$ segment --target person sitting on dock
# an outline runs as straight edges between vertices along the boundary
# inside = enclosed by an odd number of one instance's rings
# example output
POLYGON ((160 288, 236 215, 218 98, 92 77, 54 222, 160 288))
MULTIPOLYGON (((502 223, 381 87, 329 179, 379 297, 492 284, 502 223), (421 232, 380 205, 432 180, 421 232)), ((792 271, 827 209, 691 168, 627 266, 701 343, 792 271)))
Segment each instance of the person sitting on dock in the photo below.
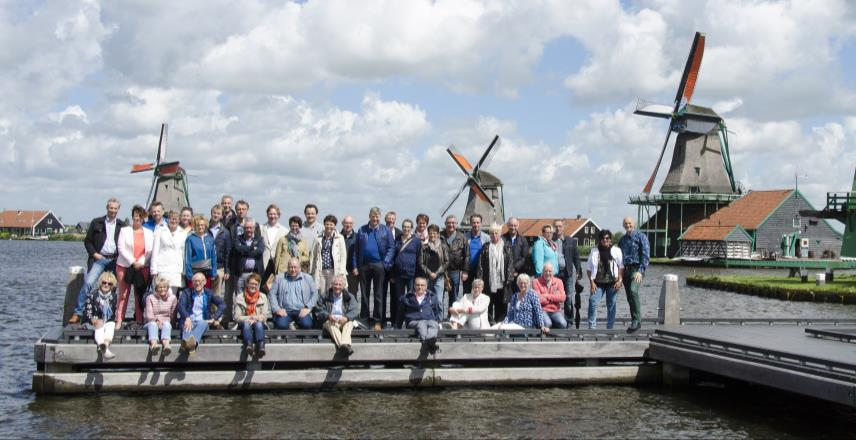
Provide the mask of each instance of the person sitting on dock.
POLYGON ((490 298, 482 293, 484 286, 484 281, 480 279, 474 279, 472 285, 472 293, 463 295, 459 300, 455 301, 449 309, 450 316, 449 320, 453 329, 461 329, 463 328, 477 330, 486 329, 490 327, 487 313, 490 302, 490 298))
POLYGON ((159 276, 154 280, 155 288, 155 293, 150 295, 146 299, 145 314, 146 327, 151 355, 156 355, 159 350, 158 339, 161 342, 164 356, 170 354, 171 350, 170 344, 173 318, 177 307, 177 299, 170 289, 171 280, 159 276))
POLYGON ((631 315, 631 324, 627 331, 631 333, 641 328, 641 305, 639 297, 639 290, 650 259, 650 248, 648 239, 646 235, 634 229, 635 224, 631 217, 624 217, 623 226, 626 232, 619 241, 618 245, 622 252, 623 256, 624 272, 623 283, 631 315))
POLYGON ((202 337, 212 323, 219 323, 225 309, 224 302, 217 296, 213 295, 210 290, 205 287, 207 277, 201 273, 195 273, 192 277, 192 287, 184 289, 179 300, 178 310, 179 320, 182 326, 182 339, 181 348, 183 352, 190 353, 195 352, 202 337), (216 307, 215 311, 211 312, 211 303, 216 307))
POLYGON ((526 274, 519 274, 517 280, 518 291, 512 295, 507 314, 503 321, 491 327, 495 329, 539 329, 544 333, 549 333, 550 328, 545 325, 543 312, 537 294, 531 287, 530 277, 526 274))
POLYGON ((542 272, 542 276, 535 279, 532 283, 533 290, 537 293, 544 316, 544 325, 551 328, 565 329, 568 325, 564 313, 563 308, 566 296, 562 280, 554 276, 554 269, 552 263, 547 262, 543 264, 542 272))
POLYGON ((309 329, 313 328, 312 309, 317 303, 319 295, 316 285, 312 277, 301 271, 300 260, 296 257, 291 257, 288 261, 286 273, 277 275, 270 290, 269 298, 274 319, 274 328, 279 329, 291 329, 293 322, 302 329, 309 329))
POLYGON ((598 304, 603 296, 606 295, 607 313, 607 329, 613 329, 616 312, 616 292, 622 287, 623 270, 623 258, 621 250, 617 247, 613 246, 611 241, 612 237, 611 231, 605 229, 598 232, 597 237, 597 247, 592 249, 587 262, 587 271, 590 283, 591 293, 588 309, 588 326, 590 330, 596 328, 597 310, 598 304))
POLYGON ((400 298, 396 324, 400 329, 403 323, 407 329, 415 329, 418 336, 422 342, 432 354, 437 351, 437 338, 439 329, 440 309, 439 301, 433 292, 428 291, 428 280, 422 276, 414 279, 414 291, 406 294, 400 298))
POLYGON ((353 354, 351 343, 351 334, 354 327, 354 322, 359 316, 359 306, 354 296, 349 292, 345 290, 346 278, 345 274, 337 274, 334 278, 330 287, 319 300, 314 309, 316 319, 323 323, 323 328, 331 337, 339 352, 347 356, 353 354))
POLYGON ((120 203, 116 198, 111 198, 107 201, 106 208, 107 212, 105 216, 94 218, 90 224, 83 242, 88 255, 87 270, 84 282, 79 291, 77 305, 68 324, 78 324, 83 313, 86 299, 94 288, 98 288, 96 284, 103 272, 116 272, 116 260, 118 256, 117 241, 120 231, 126 224, 117 216, 120 208, 120 203))
POLYGON ((265 357, 265 334, 266 322, 272 315, 267 297, 260 292, 261 276, 256 273, 252 273, 246 278, 243 291, 238 293, 234 299, 233 318, 241 332, 243 347, 248 356, 265 357))
POLYGON ((99 352, 107 360, 115 358, 115 354, 109 349, 116 326, 117 294, 116 295, 117 278, 110 272, 103 272, 98 281, 99 286, 89 294, 85 302, 83 316, 86 327, 94 330, 94 339, 99 352))

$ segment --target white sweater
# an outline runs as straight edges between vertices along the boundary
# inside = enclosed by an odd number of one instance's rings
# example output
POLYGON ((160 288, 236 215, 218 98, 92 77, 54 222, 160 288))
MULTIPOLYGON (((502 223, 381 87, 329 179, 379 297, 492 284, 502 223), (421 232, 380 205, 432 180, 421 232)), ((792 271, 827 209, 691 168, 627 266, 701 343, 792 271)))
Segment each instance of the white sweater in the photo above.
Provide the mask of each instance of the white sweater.
POLYGON ((184 270, 184 264, 185 242, 188 234, 181 228, 176 228, 176 232, 170 232, 168 227, 161 226, 154 232, 153 242, 153 246, 150 263, 151 274, 182 274, 184 270))
POLYGON ((461 298, 453 303, 452 307, 461 307, 466 310, 472 307, 472 313, 468 315, 465 324, 466 328, 477 330, 490 328, 487 311, 491 300, 487 294, 481 293, 473 302, 472 294, 466 294, 461 298))

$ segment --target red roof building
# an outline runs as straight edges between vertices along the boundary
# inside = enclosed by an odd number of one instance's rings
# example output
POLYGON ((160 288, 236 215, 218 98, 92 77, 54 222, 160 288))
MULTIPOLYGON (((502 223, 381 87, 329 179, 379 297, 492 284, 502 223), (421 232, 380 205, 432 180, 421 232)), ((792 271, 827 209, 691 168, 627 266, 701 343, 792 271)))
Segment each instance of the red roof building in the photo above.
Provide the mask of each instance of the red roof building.
POLYGON ((59 219, 50 211, 34 211, 12 210, 0 211, 0 232, 7 233, 18 236, 44 236, 62 232, 64 227, 59 219))

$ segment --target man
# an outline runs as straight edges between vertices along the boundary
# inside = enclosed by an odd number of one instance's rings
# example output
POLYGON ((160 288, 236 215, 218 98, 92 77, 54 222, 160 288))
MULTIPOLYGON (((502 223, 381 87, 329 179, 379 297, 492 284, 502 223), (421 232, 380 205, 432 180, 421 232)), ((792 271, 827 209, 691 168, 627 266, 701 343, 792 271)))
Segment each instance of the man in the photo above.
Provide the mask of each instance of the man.
POLYGON ((354 270, 353 264, 354 252, 356 241, 356 234, 354 228, 354 220, 352 216, 346 215, 342 221, 342 228, 340 234, 345 241, 347 252, 347 284, 349 291, 356 297, 358 306, 360 304, 359 285, 360 284, 359 277, 353 274, 354 270))
POLYGON ((205 288, 206 279, 204 273, 198 272, 192 276, 192 287, 184 289, 180 297, 178 306, 179 322, 182 327, 182 336, 181 351, 192 354, 196 351, 199 342, 211 324, 218 323, 223 315, 225 308, 224 302, 217 296, 212 294, 210 290, 205 288), (216 305, 216 309, 212 314, 210 304, 216 305))
POLYGON ((233 199, 231 195, 223 195, 221 198, 221 202, 222 214, 221 221, 223 225, 226 229, 230 229, 233 224, 235 220, 236 214, 232 207, 233 199))
POLYGON ((316 205, 311 203, 304 206, 304 212, 305 220, 301 229, 301 235, 304 242, 305 242, 308 249, 312 249, 316 240, 323 232, 323 225, 317 222, 318 209, 316 205))
MULTIPOLYGON (((249 208, 249 204, 243 200, 239 200, 235 206, 235 215, 230 222, 229 231, 234 250, 234 243, 243 235, 244 231, 243 224, 248 214, 249 208)), ((237 287, 237 277, 231 276, 227 279, 226 288, 226 300, 228 305, 231 305, 231 297, 235 294, 237 287)), ((234 269, 238 263, 236 261, 237 255, 230 251, 229 260, 229 268, 234 274, 234 269)), ((256 224, 254 230, 254 236, 261 237, 260 227, 256 224)))
POLYGON ((573 323, 574 309, 573 299, 575 295, 575 280, 582 278, 582 272, 579 254, 575 240, 571 237, 564 234, 564 224, 562 220, 554 220, 554 234, 553 239, 557 246, 557 255, 559 266, 557 276, 563 284, 565 292, 565 298, 563 310, 567 323, 573 323))
POLYGON ((74 312, 70 319, 68 324, 77 324, 81 322, 87 296, 103 272, 111 272, 115 273, 116 261, 118 254, 117 241, 120 229, 125 226, 124 222, 117 217, 120 207, 120 202, 114 198, 107 200, 105 216, 95 218, 91 221, 84 239, 84 246, 89 256, 87 263, 87 272, 82 285, 74 312))
POLYGON ((276 276, 273 285, 270 290, 269 297, 275 329, 294 329, 294 323, 302 329, 311 329, 313 325, 311 310, 317 304, 319 295, 314 281, 310 275, 302 273, 299 258, 293 257, 288 260, 287 271, 276 276))
MULTIPOLYGON (((458 300, 460 296, 459 290, 462 281, 466 281, 469 276, 470 263, 468 242, 464 234, 457 230, 457 218, 453 215, 448 215, 445 220, 445 227, 442 233, 442 237, 448 246, 449 254, 449 261, 446 272, 450 280, 449 305, 458 300)), ((442 305, 443 309, 447 306, 442 305)))
POLYGON ((279 221, 281 214, 280 208, 275 204, 270 204, 267 208, 266 214, 268 222, 260 226, 260 231, 265 247, 264 254, 262 258, 262 263, 264 267, 263 273, 268 273, 267 270, 273 271, 273 269, 268 267, 272 262, 275 257, 276 247, 279 241, 282 237, 286 236, 289 231, 288 227, 282 225, 279 221))
MULTIPOLYGON (((237 293, 243 292, 245 280, 252 272, 261 275, 263 272, 263 263, 262 259, 265 249, 263 238, 256 234, 256 226, 255 222, 252 218, 246 217, 243 222, 243 234, 238 236, 233 242, 233 248, 231 252, 235 263, 232 267, 232 277, 236 278, 237 293)), ((227 306, 231 306, 231 298, 227 298, 227 306)))
POLYGON ((470 259, 469 264, 470 272, 464 283, 464 289, 465 293, 471 291, 471 287, 472 281, 475 277, 475 272, 477 268, 480 254, 483 246, 489 242, 489 235, 481 230, 482 217, 478 214, 472 214, 469 219, 471 228, 466 235, 470 259))
POLYGON ((641 305, 639 297, 639 292, 645 272, 649 264, 650 254, 650 246, 646 235, 636 230, 632 217, 624 217, 623 226, 626 232, 619 242, 619 247, 622 251, 624 266, 624 277, 623 282, 631 314, 631 324, 627 331, 631 334, 641 328, 641 305))
POLYGON ((428 282, 424 277, 417 277, 414 281, 414 291, 405 294, 400 301, 396 323, 399 328, 403 324, 409 329, 415 329, 421 341, 432 355, 437 351, 437 339, 439 327, 440 306, 436 296, 427 290, 428 282))
POLYGON ((361 303, 360 318, 369 320, 369 302, 373 295, 373 303, 372 318, 374 325, 374 330, 379 331, 383 328, 386 311, 386 300, 382 293, 382 287, 386 271, 392 267, 395 250, 395 243, 389 228, 380 223, 380 208, 372 207, 369 214, 369 222, 360 228, 357 234, 353 262, 353 275, 361 276, 361 303))
POLYGON ((334 279, 329 290, 322 294, 314 309, 316 318, 323 323, 322 327, 332 338, 338 352, 346 356, 353 354, 351 343, 351 334, 354 327, 354 320, 358 317, 359 311, 358 304, 353 295, 345 290, 345 275, 337 274, 334 279))
POLYGON ((164 218, 164 209, 162 203, 158 201, 153 201, 149 208, 149 217, 145 223, 144 221, 143 227, 150 230, 150 231, 154 232, 158 226, 167 226, 167 222, 164 218))
MULTIPOLYGON (((512 264, 513 268, 511 280, 516 280, 519 274, 524 273, 527 264, 529 260, 530 248, 527 239, 519 235, 519 220, 515 217, 510 217, 506 224, 508 231, 503 236, 503 240, 511 245, 512 253, 512 264)), ((512 290, 516 290, 516 282, 511 282, 512 290)))
MULTIPOLYGON (((391 268, 385 271, 384 281, 382 287, 382 295, 384 299, 395 295, 396 290, 395 281, 394 270, 391 268)), ((402 231, 395 226, 397 215, 395 211, 388 211, 384 217, 385 224, 392 234, 394 241, 402 235, 402 231)), ((394 319, 392 304, 398 298, 390 298, 390 306, 392 310, 390 310, 390 320, 394 319)), ((393 257, 393 261, 395 261, 395 254, 393 257)))
POLYGON ((597 233, 597 247, 592 249, 587 262, 587 270, 591 291, 588 309, 588 329, 596 329, 596 324, 598 303, 602 297, 606 295, 607 313, 607 329, 613 329, 616 311, 616 293, 621 286, 624 269, 622 251, 617 247, 612 245, 612 233, 604 228, 597 233))
POLYGON ((225 291, 224 284, 230 277, 228 266, 232 245, 230 233, 228 229, 222 225, 222 215, 223 209, 221 205, 215 203, 210 210, 211 218, 209 224, 209 230, 205 233, 209 235, 214 239, 217 267, 217 276, 211 280, 212 293, 223 299, 225 291))

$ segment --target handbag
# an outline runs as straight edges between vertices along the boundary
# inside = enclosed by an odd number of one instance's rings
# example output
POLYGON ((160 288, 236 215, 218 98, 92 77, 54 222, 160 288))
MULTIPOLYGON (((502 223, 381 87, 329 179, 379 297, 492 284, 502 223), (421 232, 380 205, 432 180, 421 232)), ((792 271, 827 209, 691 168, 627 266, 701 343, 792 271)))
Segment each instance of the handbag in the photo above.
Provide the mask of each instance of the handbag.
POLYGON ((204 241, 204 237, 202 237, 202 241, 203 253, 204 259, 196 261, 191 263, 191 267, 194 273, 199 272, 210 272, 212 268, 211 259, 207 257, 207 250, 204 241))

